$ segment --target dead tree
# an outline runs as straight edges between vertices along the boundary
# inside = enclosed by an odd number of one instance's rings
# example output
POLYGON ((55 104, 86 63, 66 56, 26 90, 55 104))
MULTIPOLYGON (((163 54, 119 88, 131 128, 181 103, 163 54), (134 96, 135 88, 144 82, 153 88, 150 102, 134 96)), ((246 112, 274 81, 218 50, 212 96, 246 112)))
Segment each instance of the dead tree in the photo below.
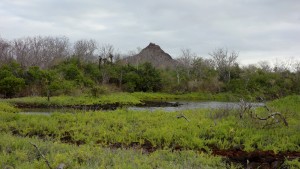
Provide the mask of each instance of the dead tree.
POLYGON ((288 123, 286 119, 282 113, 278 112, 272 112, 271 109, 266 106, 264 106, 264 107, 268 113, 269 114, 265 117, 261 117, 253 112, 251 103, 246 102, 242 99, 241 98, 239 105, 240 109, 239 112, 239 116, 241 120, 247 112, 248 113, 250 117, 250 118, 261 121, 266 121, 265 125, 262 127, 264 128, 268 126, 269 126, 283 122, 284 125, 288 127, 288 123), (270 123, 269 120, 272 120, 270 123))
POLYGON ((235 64, 238 57, 239 53, 235 51, 230 52, 229 53, 227 49, 226 49, 221 48, 217 49, 211 53, 209 53, 210 57, 211 55, 215 63, 216 69, 218 70, 220 79, 224 81, 225 82, 229 83, 231 79, 231 69, 234 64, 235 64))
POLYGON ((252 107, 251 103, 249 103, 245 101, 243 100, 245 99, 240 99, 240 100, 239 104, 238 104, 240 108, 239 113, 239 118, 242 119, 245 113, 250 113, 250 117, 252 117, 252 113, 251 109, 252 107))
POLYGON ((190 77, 192 66, 193 63, 196 57, 196 54, 194 53, 189 49, 181 49, 181 54, 179 58, 177 60, 184 69, 186 72, 187 73, 187 77, 190 77))
POLYGON ((274 113, 270 113, 267 117, 260 117, 256 114, 257 115, 253 118, 263 121, 268 121, 269 119, 273 119, 271 123, 267 123, 262 127, 264 128, 268 126, 280 123, 282 121, 286 127, 288 127, 288 123, 285 117, 279 112, 272 112, 274 113), (277 118, 278 117, 280 118, 277 118))
POLYGON ((95 59, 95 51, 96 51, 98 47, 97 48, 97 43, 96 41, 92 39, 88 40, 82 39, 84 40, 80 40, 76 41, 73 47, 74 49, 74 54, 72 54, 80 60, 78 61, 85 61, 83 62, 90 61, 94 61, 95 59))
POLYGON ((5 40, 0 37, 0 67, 2 64, 6 64, 10 61, 13 60, 12 50, 12 46, 10 42, 5 40))
POLYGON ((100 53, 99 58, 99 70, 101 71, 102 77, 102 84, 104 84, 108 83, 109 79, 110 79, 110 75, 109 70, 110 67, 108 63, 110 63, 110 66, 113 62, 113 60, 114 54, 113 56, 114 51, 114 47, 110 44, 104 44, 100 47, 99 48, 100 53), (101 59, 101 63, 100 61, 101 59))

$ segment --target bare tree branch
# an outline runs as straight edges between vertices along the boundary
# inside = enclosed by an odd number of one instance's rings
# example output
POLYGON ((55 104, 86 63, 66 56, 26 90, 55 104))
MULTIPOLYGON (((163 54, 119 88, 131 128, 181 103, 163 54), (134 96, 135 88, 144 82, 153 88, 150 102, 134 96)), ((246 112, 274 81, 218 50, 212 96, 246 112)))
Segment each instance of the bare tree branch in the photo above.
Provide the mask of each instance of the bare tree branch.
POLYGON ((230 82, 231 76, 231 67, 236 63, 236 59, 238 58, 239 53, 235 51, 233 51, 229 53, 228 50, 229 49, 218 48, 220 49, 217 49, 211 53, 208 54, 211 55, 215 63, 216 67, 216 68, 219 72, 220 79, 221 79, 226 82, 230 82))
POLYGON ((28 142, 32 145, 33 145, 39 154, 45 161, 47 165, 49 168, 49 169, 53 169, 52 168, 49 161, 47 159, 41 152, 37 145, 31 142, 28 142))
POLYGON ((189 118, 188 120, 187 117, 182 114, 181 114, 177 116, 178 120, 179 118, 183 118, 187 121, 190 122, 189 118))
POLYGON ((88 40, 83 39, 81 40, 76 41, 73 47, 74 49, 74 56, 78 58, 81 61, 94 61, 96 59, 95 55, 95 51, 98 49, 96 41, 92 39, 88 40))

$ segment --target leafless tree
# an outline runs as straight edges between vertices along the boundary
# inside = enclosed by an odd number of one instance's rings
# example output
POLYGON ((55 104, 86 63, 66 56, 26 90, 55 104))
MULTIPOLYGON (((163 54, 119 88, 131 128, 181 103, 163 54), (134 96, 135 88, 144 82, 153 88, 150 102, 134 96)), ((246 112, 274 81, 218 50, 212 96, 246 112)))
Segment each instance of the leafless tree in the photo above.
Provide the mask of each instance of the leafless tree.
POLYGON ((47 68, 52 66, 58 63, 68 57, 70 53, 69 46, 69 42, 68 38, 64 37, 41 37, 43 38, 39 38, 39 42, 40 46, 36 46, 39 47, 34 50, 39 52, 36 53, 36 59, 37 57, 40 61, 40 63, 38 63, 41 68, 47 68))
POLYGON ((229 52, 228 53, 228 49, 223 48, 219 48, 208 54, 213 58, 216 68, 219 72, 220 79, 226 82, 230 82, 231 76, 231 67, 235 64, 238 57, 239 53, 235 51, 229 52))
POLYGON ((34 65, 34 59, 32 55, 30 53, 30 45, 29 38, 22 38, 18 39, 15 39, 13 42, 13 46, 14 56, 16 59, 18 63, 20 63, 21 66, 25 68, 26 67, 28 67, 34 65))
POLYGON ((47 55, 50 59, 51 61, 48 66, 52 66, 56 64, 66 58, 70 56, 70 45, 69 40, 68 38, 63 36, 64 37, 60 37, 48 38, 48 52, 47 50, 48 55, 47 55))
MULTIPOLYGON (((128 54, 123 58, 125 58, 125 62, 129 63, 128 62, 128 60, 133 59, 130 57, 132 57, 139 54, 142 50, 142 49, 141 47, 137 47, 136 50, 134 50, 128 51, 128 54)), ((135 61, 134 65, 136 65, 136 68, 138 71, 141 60, 141 57, 136 57, 134 61, 135 61)))
POLYGON ((104 84, 108 83, 109 79, 110 79, 109 68, 113 62, 114 56, 114 49, 113 45, 109 44, 104 44, 99 47, 99 68, 101 72, 102 76, 102 83, 104 84), (111 64, 108 64, 109 63, 111 64))
POLYGON ((214 69, 214 64, 212 59, 205 59, 201 57, 197 57, 196 60, 195 58, 192 64, 192 71, 197 81, 199 81, 204 78, 208 75, 208 71, 214 69))
POLYGON ((192 65, 197 56, 196 55, 195 53, 192 53, 191 49, 181 49, 181 54, 179 58, 177 59, 180 65, 184 68, 187 73, 187 76, 190 77, 190 73, 192 68, 192 65))
POLYGON ((5 64, 9 62, 9 61, 13 59, 12 52, 12 48, 10 42, 5 40, 0 37, 0 67, 3 64, 5 64))
POLYGON ((96 41, 92 39, 88 40, 83 39, 75 42, 73 47, 74 51, 74 53, 73 55, 79 59, 81 61, 95 61, 96 57, 94 56, 96 55, 95 53, 98 48, 97 46, 97 42, 96 41))
POLYGON ((271 72, 272 70, 272 69, 269 62, 267 61, 262 61, 258 62, 258 64, 259 68, 266 72, 271 72))
POLYGON ((293 68, 293 64, 296 62, 294 58, 285 58, 287 59, 279 60, 277 59, 274 64, 274 72, 279 72, 292 71, 293 68))
POLYGON ((110 61, 112 63, 113 61, 114 49, 113 45, 109 44, 103 44, 99 47, 99 51, 100 53, 99 58, 106 59, 110 61))
POLYGON ((293 65, 293 71, 297 73, 300 73, 300 61, 295 61, 293 65))
POLYGON ((31 66, 38 66, 43 69, 54 65, 65 58, 69 55, 69 42, 67 38, 65 37, 45 37, 37 36, 35 37, 30 37, 17 39, 13 41, 13 55, 16 59, 21 65, 21 66, 25 68, 31 66))

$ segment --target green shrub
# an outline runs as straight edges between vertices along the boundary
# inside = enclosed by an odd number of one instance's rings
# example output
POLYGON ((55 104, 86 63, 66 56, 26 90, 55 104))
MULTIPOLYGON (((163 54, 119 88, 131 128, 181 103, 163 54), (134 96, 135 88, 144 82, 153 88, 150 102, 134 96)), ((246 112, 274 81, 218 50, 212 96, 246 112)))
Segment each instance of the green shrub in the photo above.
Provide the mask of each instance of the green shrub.
POLYGON ((19 112, 19 109, 18 109, 14 107, 10 104, 5 102, 0 101, 0 110, 1 112, 14 113, 19 112))

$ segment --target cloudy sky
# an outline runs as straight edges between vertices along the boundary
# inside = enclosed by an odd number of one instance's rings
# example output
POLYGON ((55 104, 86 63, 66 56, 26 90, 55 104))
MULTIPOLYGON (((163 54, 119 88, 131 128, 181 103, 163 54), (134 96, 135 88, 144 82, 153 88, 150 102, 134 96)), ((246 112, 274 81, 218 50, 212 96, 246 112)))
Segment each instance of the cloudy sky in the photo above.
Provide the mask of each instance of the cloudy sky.
POLYGON ((145 47, 151 42, 158 44, 168 53, 175 57, 179 56, 181 48, 189 48, 200 56, 209 57, 208 53, 217 48, 225 48, 239 52, 239 62, 243 64, 256 63, 263 60, 271 61, 291 58, 300 59, 300 0, 214 0, 210 1, 204 0, 146 0, 142 1, 134 0, 0 0, 0 36, 8 40, 28 36, 66 36, 72 41, 83 39, 94 39, 100 43, 109 43, 114 45, 120 52, 125 53, 138 47, 145 47))

